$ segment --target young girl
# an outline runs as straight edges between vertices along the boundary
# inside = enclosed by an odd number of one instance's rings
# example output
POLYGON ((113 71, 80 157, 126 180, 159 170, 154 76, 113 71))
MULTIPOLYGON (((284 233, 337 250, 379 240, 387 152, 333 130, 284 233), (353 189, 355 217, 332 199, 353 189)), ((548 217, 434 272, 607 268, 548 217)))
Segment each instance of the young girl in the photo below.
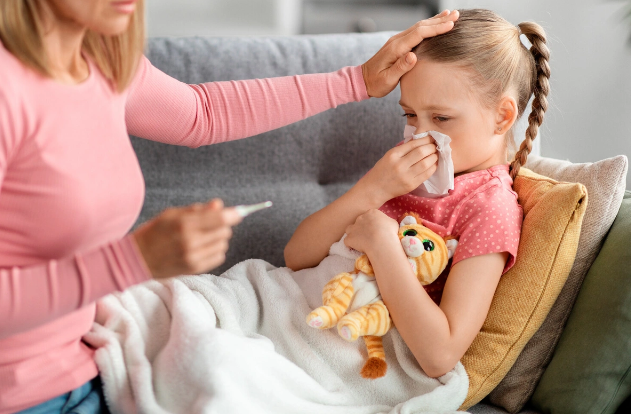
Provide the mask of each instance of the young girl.
POLYGON ((531 149, 546 108, 550 71, 548 64, 549 53, 543 29, 535 23, 527 22, 514 26, 491 11, 483 10, 463 10, 452 31, 424 41, 413 50, 419 58, 415 68, 401 78, 401 105, 408 125, 413 126, 416 134, 433 130, 450 136, 455 176, 454 189, 442 198, 423 198, 409 193, 432 175, 437 167, 436 147, 430 137, 411 140, 392 149, 346 193, 329 205, 305 219, 298 227, 285 249, 286 265, 294 270, 315 266, 326 256, 330 245, 346 234, 345 245, 367 254, 373 266, 381 295, 399 332, 422 368, 429 376, 438 377, 451 370, 462 357, 482 327, 500 277, 513 266, 517 251, 523 214, 512 184, 531 149), (435 282, 423 288, 412 272, 397 236, 399 214, 414 210, 423 220, 423 224, 443 236, 454 236, 459 243, 450 265, 435 282), (524 111, 532 94, 534 98, 525 139, 510 166, 507 161, 509 148, 514 147, 512 127, 524 111), (521 42, 521 33, 533 44, 529 51, 521 42))

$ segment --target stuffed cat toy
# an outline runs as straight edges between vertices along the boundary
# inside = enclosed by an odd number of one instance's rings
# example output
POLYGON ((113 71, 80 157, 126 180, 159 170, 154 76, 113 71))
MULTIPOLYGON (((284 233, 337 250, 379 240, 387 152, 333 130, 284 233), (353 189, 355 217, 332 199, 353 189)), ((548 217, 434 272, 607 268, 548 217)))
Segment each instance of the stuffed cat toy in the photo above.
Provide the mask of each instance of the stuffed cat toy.
MULTIPOLYGON (((348 341, 354 341, 363 335, 368 351, 368 359, 361 371, 362 377, 373 379, 385 376, 387 366, 381 337, 387 333, 392 323, 388 310, 380 296, 372 267, 367 256, 364 254, 356 259, 354 272, 348 273, 341 273, 333 277, 324 287, 322 296, 323 305, 312 311, 306 318, 308 326, 320 329, 327 329, 337 325, 339 335, 348 341)), ((420 223, 420 218, 414 213, 407 213, 401 216, 398 235, 412 269, 422 285, 430 284, 442 273, 453 254, 458 242, 452 238, 444 239, 420 223)))

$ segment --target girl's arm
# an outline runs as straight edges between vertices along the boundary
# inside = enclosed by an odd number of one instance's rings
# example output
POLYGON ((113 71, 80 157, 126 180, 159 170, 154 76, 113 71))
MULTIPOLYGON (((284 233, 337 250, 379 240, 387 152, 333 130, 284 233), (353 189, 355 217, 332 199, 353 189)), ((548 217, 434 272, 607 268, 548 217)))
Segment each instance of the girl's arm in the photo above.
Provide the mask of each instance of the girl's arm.
POLYGON ((330 246, 341 238, 347 226, 352 225, 359 216, 372 209, 378 208, 390 199, 409 192, 417 187, 434 173, 437 167, 438 158, 436 154, 436 147, 429 136, 418 140, 413 140, 389 150, 376 164, 374 168, 365 175, 346 193, 329 205, 308 217, 300 223, 284 250, 286 266, 295 271, 315 266, 327 256, 330 246))
POLYGON ((451 268, 444 290, 440 306, 436 305, 419 282, 410 267, 397 235, 398 223, 378 211, 372 210, 358 219, 358 223, 347 230, 346 244, 367 254, 373 267, 381 295, 400 334, 427 375, 431 377, 439 377, 450 371, 463 356, 480 330, 488 313, 493 296, 508 257, 508 253, 493 253, 462 260, 451 268))

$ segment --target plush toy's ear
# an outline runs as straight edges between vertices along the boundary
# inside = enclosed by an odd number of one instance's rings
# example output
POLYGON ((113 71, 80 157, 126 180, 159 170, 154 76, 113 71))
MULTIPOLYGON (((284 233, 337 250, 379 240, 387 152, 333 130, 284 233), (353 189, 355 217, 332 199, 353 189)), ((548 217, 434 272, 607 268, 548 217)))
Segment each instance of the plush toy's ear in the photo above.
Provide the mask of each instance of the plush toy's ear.
POLYGON ((445 238, 445 242, 448 250, 448 257, 450 260, 453 256, 457 247, 458 243, 458 241, 454 238, 450 236, 449 236, 445 238))
POLYGON ((400 223, 400 227, 404 225, 417 224, 422 224, 422 218, 416 213, 412 211, 409 211, 405 212, 399 216, 398 221, 400 223), (404 223, 402 222, 407 221, 404 223))
POLYGON ((407 216, 403 218, 400 223, 400 227, 406 226, 407 225, 418 224, 418 223, 415 217, 411 216, 407 216))

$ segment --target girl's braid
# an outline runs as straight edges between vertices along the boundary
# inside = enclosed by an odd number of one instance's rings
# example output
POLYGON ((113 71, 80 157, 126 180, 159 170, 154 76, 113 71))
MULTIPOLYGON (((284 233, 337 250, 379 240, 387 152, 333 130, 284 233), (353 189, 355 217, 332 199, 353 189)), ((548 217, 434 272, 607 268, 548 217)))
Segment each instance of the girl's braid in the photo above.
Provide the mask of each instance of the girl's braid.
POLYGON ((547 97, 550 89, 549 83, 550 73, 549 61, 550 53, 546 43, 546 36, 542 27, 536 23, 530 22, 522 22, 518 26, 522 34, 524 34, 531 44, 530 51, 534 58, 536 71, 535 75, 536 79, 533 86, 534 98, 532 104, 532 110, 528 118, 529 124, 525 134, 525 138, 516 154, 514 160, 511 164, 511 169, 510 173, 513 181, 518 174, 521 167, 526 163, 527 157, 532 149, 532 141, 536 138, 539 127, 543 123, 544 114, 548 107, 547 97))

